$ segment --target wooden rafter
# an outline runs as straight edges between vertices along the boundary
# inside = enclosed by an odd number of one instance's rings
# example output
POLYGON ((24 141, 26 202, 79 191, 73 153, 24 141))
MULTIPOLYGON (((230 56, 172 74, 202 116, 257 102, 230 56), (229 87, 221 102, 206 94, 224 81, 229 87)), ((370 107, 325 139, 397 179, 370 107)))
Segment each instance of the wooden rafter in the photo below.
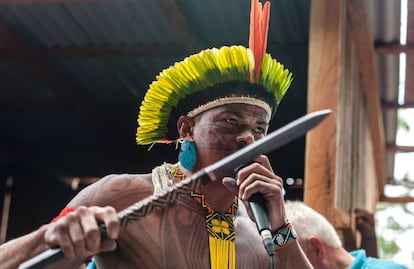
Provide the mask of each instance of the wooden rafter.
POLYGON ((375 44, 375 52, 378 54, 398 54, 403 53, 410 54, 414 54, 414 44, 408 44, 404 45, 397 43, 380 43, 375 44))
POLYGON ((380 198, 380 201, 384 202, 397 203, 405 203, 414 202, 414 197, 388 197, 384 195, 383 194, 380 198))
POLYGON ((414 108, 414 102, 412 103, 398 104, 396 103, 384 102, 382 103, 382 107, 383 109, 392 110, 408 108, 414 108))
MULTIPOLYGON (((401 180, 401 179, 398 180, 393 178, 389 178, 388 181, 389 183, 387 184, 398 186, 404 186, 411 189, 414 189, 414 180, 408 179, 401 180)), ((414 198, 413 196, 412 198, 414 198)))
POLYGON ((389 144, 387 144, 386 149, 389 152, 414 152, 414 146, 400 146, 389 144))

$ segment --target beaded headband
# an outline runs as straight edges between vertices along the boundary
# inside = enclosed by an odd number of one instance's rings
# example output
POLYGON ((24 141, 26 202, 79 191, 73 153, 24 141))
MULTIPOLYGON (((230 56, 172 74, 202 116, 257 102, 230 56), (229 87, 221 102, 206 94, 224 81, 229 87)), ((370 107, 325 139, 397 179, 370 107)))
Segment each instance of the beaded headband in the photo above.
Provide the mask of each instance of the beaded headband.
POLYGON ((193 117, 209 109, 229 103, 247 103, 262 107, 270 115, 274 115, 278 105, 289 87, 292 80, 292 75, 283 65, 266 53, 266 49, 270 4, 266 2, 262 11, 262 4, 257 0, 252 0, 250 19, 250 29, 249 48, 241 46, 224 46, 220 48, 206 49, 183 60, 163 70, 150 85, 142 103, 138 117, 138 126, 136 138, 138 144, 144 145, 156 143, 167 143, 177 140, 179 137, 176 125, 179 116, 186 115, 193 117))

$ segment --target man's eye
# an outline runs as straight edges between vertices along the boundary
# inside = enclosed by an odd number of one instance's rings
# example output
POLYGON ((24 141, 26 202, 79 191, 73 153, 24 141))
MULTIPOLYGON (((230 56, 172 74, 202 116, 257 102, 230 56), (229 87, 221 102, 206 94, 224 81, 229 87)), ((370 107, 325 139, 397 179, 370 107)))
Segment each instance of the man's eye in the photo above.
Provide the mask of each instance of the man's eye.
POLYGON ((256 133, 264 134, 265 133, 265 129, 261 127, 256 127, 255 130, 256 133))
POLYGON ((229 118, 230 119, 226 119, 226 122, 232 125, 236 125, 237 124, 237 120, 229 118))

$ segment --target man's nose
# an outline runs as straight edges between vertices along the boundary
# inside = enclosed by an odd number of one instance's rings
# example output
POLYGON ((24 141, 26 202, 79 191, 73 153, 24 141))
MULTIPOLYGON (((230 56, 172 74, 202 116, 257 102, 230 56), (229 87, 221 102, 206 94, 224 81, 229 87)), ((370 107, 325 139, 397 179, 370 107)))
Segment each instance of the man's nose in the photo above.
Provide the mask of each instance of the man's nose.
POLYGON ((237 143, 244 145, 248 145, 254 142, 255 142, 255 138, 252 132, 250 131, 244 131, 238 135, 236 139, 237 143))

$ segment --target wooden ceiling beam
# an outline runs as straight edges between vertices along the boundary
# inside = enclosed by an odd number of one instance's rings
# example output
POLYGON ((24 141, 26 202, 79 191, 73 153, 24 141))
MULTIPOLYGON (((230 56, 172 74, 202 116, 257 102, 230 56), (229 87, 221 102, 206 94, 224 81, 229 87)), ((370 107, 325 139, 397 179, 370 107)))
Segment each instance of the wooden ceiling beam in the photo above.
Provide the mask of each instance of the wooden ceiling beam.
POLYGON ((385 168, 385 139, 378 81, 376 69, 374 45, 372 32, 369 21, 369 16, 365 5, 365 1, 357 0, 350 0, 348 3, 348 16, 350 20, 351 30, 355 46, 358 64, 360 69, 360 77, 361 87, 364 95, 368 118, 368 123, 371 137, 376 175, 378 182, 379 193, 382 194, 387 180, 385 168))
POLYGON ((388 180, 388 184, 390 185, 399 186, 403 186, 407 188, 414 189, 414 180, 412 179, 406 179, 402 180, 400 179, 398 180, 393 178, 389 178, 388 180))
POLYGON ((376 43, 375 46, 375 52, 380 55, 393 54, 397 55, 401 53, 412 54, 414 54, 414 43, 412 44, 407 44, 403 45, 398 43, 393 42, 391 43, 376 43))
POLYGON ((402 204, 414 202, 414 197, 408 197, 410 196, 402 197, 389 197, 382 195, 379 200, 382 202, 397 203, 404 203, 402 204))
POLYGON ((414 108, 414 102, 412 103, 408 103, 402 104, 387 102, 382 102, 382 108, 385 110, 392 110, 403 109, 414 108))
POLYGON ((393 153, 402 152, 407 153, 414 152, 414 146, 404 146, 391 144, 387 144, 386 147, 387 152, 395 152, 393 153))

